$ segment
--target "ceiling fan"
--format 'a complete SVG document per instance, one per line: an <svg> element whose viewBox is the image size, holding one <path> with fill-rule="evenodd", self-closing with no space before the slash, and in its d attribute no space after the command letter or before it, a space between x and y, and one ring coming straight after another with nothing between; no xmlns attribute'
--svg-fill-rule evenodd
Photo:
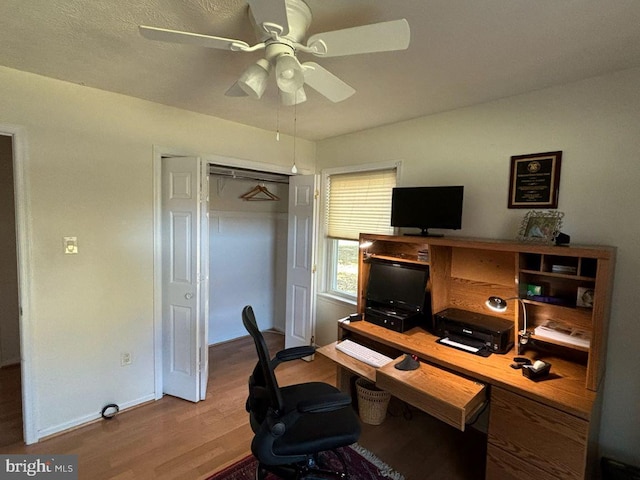
<svg viewBox="0 0 640 480"><path fill-rule="evenodd" d="M308 53L320 57L332 57L406 49L409 45L410 33L408 22L404 19L395 20L315 34L302 43L312 19L311 10L303 0L247 0L249 5L249 16L259 42L252 46L241 40L165 29L142 25L138 28L143 36L150 39L239 52L251 52L264 49L266 54L242 73L237 82L224 94L228 96L247 96L260 99L265 91L270 72L274 70L281 101L284 105L294 105L306 101L305 84L312 88L333 102L339 102L355 94L354 89L317 63L309 61L301 64L297 57L298 52Z"/></svg>

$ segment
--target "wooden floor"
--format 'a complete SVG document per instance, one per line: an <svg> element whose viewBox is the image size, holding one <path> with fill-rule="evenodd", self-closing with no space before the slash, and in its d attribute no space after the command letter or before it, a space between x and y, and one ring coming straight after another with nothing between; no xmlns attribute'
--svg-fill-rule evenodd
<svg viewBox="0 0 640 480"><path fill-rule="evenodd" d="M210 348L210 377L206 401L195 404L167 396L158 401L122 412L110 420L102 420L26 447L21 440L21 424L17 429L15 414L0 417L0 449L1 453L77 454L79 461L79 478L95 480L108 479L196 479L203 478L248 454L252 434L244 407L247 391L247 380L255 363L256 356L253 344L248 337ZM392 399L390 413L381 426L364 425L360 443L411 480L447 479L474 480L483 478L486 437L472 430L462 434L429 416ZM335 365L319 354L313 362L296 361L283 364L277 370L279 382L283 385L311 380L335 383ZM1 375L0 404L3 413L20 410L20 395L10 395L15 389L6 382L5 371ZM265 337L272 353L283 347L282 335L267 333ZM15 438L9 443L5 430L12 431Z"/></svg>
<svg viewBox="0 0 640 480"><path fill-rule="evenodd" d="M18 364L0 368L0 452L2 452L6 446L18 442L22 442L23 437L22 432L21 384L20 375L20 366Z"/></svg>

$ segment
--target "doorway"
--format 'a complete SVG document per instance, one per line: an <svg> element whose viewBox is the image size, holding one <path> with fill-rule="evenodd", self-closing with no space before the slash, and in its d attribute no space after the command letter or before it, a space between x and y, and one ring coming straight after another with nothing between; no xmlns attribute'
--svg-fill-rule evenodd
<svg viewBox="0 0 640 480"><path fill-rule="evenodd" d="M211 226L207 232L206 241L215 240L227 241L227 246L231 245L235 248L242 245L242 240L252 239L263 247L266 242L263 234L256 233L259 221L254 215L259 214L253 209L271 210L275 203L285 207L284 211L274 213L276 221L285 226L269 241L280 248L281 253L267 260L272 272L265 275L256 273L255 262L244 262L245 268L240 277L241 285L230 292L235 293L246 291L247 284L251 282L258 285L281 285L282 293L275 308L282 312L279 316L282 326L276 329L284 330L284 311L286 304L286 282L287 208L288 185L283 185L283 190L275 189L273 176L290 176L288 168L217 156L198 156L209 169L217 167L222 170L210 170L214 177L207 176L211 188L202 186L201 199L208 193L214 197L208 219ZM155 148L154 153L155 205L154 210L155 236L154 259L156 273L154 283L156 338L156 400L165 394L164 357L168 354L164 346L163 301L164 284L162 263L166 253L163 238L163 163L166 158L189 157L187 152L168 152ZM226 331L219 327L215 316L212 322L205 322L206 327L213 323L212 331L200 344L198 353L201 358L210 344L223 342L246 334L241 325L239 312L245 304L254 303L254 296L236 299L235 307L221 316L222 320L228 321L234 331ZM237 198L258 185L270 185L276 195L282 199L278 202L248 201ZM217 263L215 257L212 262L205 265L215 270L211 278L219 279L225 286L229 285L232 274L238 272L237 263L225 266ZM216 315L223 310L222 304L216 304L214 299L213 306L209 307L211 290L218 292L218 285L207 276L201 280L211 283L212 287L207 289L202 302L207 313L211 311ZM214 251L221 254L223 262L232 257L228 249L214 246L206 248L206 252ZM254 245L240 250L240 257L245 258L258 252ZM238 202L253 206L251 211L244 211L237 206ZM245 170L252 172L253 178L244 178ZM224 205L227 200L235 203L233 209ZM258 259L265 260L266 255L258 255ZM207 369L205 360L200 371ZM206 392L206 387L200 387L200 393ZM220 233L229 234L226 239ZM223 336L215 337L220 331ZM249 182L242 185L241 180ZM270 324L264 328L273 328Z"/></svg>
<svg viewBox="0 0 640 480"><path fill-rule="evenodd" d="M270 329L284 333L285 327L287 264L287 226L289 183L289 175L210 164L209 217L210 260L209 319L209 345L217 344L232 340L247 334L240 320L240 312L245 305L252 304L261 329Z"/></svg>
<svg viewBox="0 0 640 480"><path fill-rule="evenodd" d="M0 301L3 306L0 315L0 403L3 407L3 414L0 418L0 447L23 442L23 424L21 387L19 289L16 229L16 211L13 164L13 136L0 134Z"/></svg>

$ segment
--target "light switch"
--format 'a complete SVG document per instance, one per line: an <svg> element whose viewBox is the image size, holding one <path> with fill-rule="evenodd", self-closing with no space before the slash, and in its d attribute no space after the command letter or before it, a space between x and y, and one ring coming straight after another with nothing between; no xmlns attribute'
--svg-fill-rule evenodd
<svg viewBox="0 0 640 480"><path fill-rule="evenodd" d="M71 237L63 237L64 251L64 253L70 255L79 253L78 252L78 250L77 237L73 237L69 236Z"/></svg>

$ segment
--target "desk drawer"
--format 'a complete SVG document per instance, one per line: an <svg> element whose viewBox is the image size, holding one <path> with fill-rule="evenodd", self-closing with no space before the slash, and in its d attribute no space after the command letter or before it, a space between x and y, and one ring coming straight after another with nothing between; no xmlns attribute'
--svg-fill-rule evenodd
<svg viewBox="0 0 640 480"><path fill-rule="evenodd" d="M376 385L380 388L389 392L394 396L426 412L444 422L464 432L466 422L480 409L486 398L485 385L473 381L420 361L419 369L408 371L397 370L394 365L398 361L394 361L377 370L376 375Z"/></svg>
<svg viewBox="0 0 640 480"><path fill-rule="evenodd" d="M486 480L558 480L558 477L533 466L521 458L514 456L491 444L488 444L487 450Z"/></svg>
<svg viewBox="0 0 640 480"><path fill-rule="evenodd" d="M522 463L547 472L555 479L576 479L583 478L585 473L585 460L587 452L588 422L556 409L494 386L492 390L488 440L490 444L520 459Z"/></svg>

